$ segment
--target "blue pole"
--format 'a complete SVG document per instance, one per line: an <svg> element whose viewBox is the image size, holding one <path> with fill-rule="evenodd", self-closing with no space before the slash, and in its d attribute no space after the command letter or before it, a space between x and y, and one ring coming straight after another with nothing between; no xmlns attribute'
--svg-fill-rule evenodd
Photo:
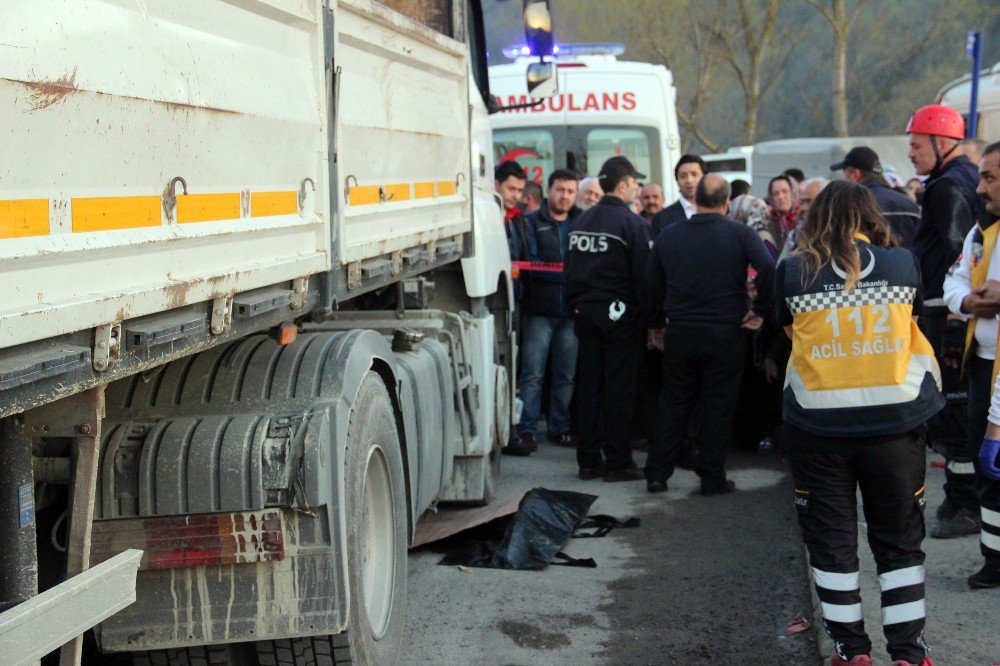
<svg viewBox="0 0 1000 666"><path fill-rule="evenodd" d="M969 119L967 125L967 137L975 138L977 134L978 116L978 102L980 71L982 67L982 38L980 32L970 31L968 35L967 49L969 57L973 60L971 80L971 88L969 112Z"/></svg>

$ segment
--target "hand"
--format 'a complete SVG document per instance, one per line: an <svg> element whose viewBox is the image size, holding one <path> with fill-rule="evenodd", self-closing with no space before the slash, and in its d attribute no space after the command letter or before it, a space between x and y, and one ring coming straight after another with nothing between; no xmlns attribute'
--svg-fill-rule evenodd
<svg viewBox="0 0 1000 666"><path fill-rule="evenodd" d="M984 439L979 452L980 473L989 478L1000 482L1000 470L997 459L1000 454L1000 440L994 439Z"/></svg>
<svg viewBox="0 0 1000 666"><path fill-rule="evenodd" d="M984 296L985 286L974 290L963 299L961 306L961 310L965 313L970 314L978 318L995 318L1000 311L1000 300L995 301Z"/></svg>
<svg viewBox="0 0 1000 666"><path fill-rule="evenodd" d="M978 295L985 300L991 302L996 305L1000 305L1000 281L990 279L984 282L985 283L974 291Z"/></svg>
<svg viewBox="0 0 1000 666"><path fill-rule="evenodd" d="M759 330L762 326L764 321L763 318L752 311L749 311L744 317L741 325L744 330L753 331Z"/></svg>
<svg viewBox="0 0 1000 666"><path fill-rule="evenodd" d="M663 351L664 347L664 340L665 328L659 329L648 329L646 348L650 350L657 349L655 350Z"/></svg>
<svg viewBox="0 0 1000 666"><path fill-rule="evenodd" d="M773 383L777 379L779 372L778 366L774 360L769 357L765 357L761 363L761 369L766 379L769 383Z"/></svg>

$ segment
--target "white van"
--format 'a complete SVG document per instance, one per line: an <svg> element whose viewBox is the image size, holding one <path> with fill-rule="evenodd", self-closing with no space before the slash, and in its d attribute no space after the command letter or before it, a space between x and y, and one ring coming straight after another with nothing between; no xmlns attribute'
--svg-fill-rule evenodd
<svg viewBox="0 0 1000 666"><path fill-rule="evenodd" d="M977 136L989 142L1000 140L1000 61L990 69L983 71L980 76L978 103L978 113ZM938 103L957 109L967 120L970 108L971 86L971 75L966 75L947 84L938 92Z"/></svg>
<svg viewBox="0 0 1000 666"><path fill-rule="evenodd" d="M716 173L722 176L731 183L735 180L740 179L752 184L752 165L754 146L739 146L730 148L727 152L723 153L710 154L702 156L708 173Z"/></svg>
<svg viewBox="0 0 1000 666"><path fill-rule="evenodd" d="M619 62L616 57L622 48L595 48L590 45L560 45L557 60L559 93L536 106L499 112L491 116L495 163L513 158L526 169L530 178L544 186L549 174L556 168L568 168L584 175L596 175L602 163L611 156L622 155L630 159L639 171L648 175L647 181L662 184L666 201L672 202L679 194L673 176L673 166L680 157L680 141L675 108L676 93L671 72L661 65L636 62ZM530 102L524 91L526 63L518 59L514 63L489 67L490 88L504 107Z"/></svg>

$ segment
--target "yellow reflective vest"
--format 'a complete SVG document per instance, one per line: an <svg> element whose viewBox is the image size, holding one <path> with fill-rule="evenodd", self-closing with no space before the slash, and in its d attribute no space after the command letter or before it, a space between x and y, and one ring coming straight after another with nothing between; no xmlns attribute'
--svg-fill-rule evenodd
<svg viewBox="0 0 1000 666"><path fill-rule="evenodd" d="M860 282L851 290L845 291L846 272L830 261L813 281L803 288L801 256L793 255L780 263L776 271L776 298L779 325L792 327L792 351L786 374L783 403L784 420L804 430L821 436L864 437L902 433L922 424L943 407L945 401L940 389L940 372L931 347L912 319L920 310L920 276L915 259L907 249L876 247L861 235L856 242L861 258Z"/></svg>

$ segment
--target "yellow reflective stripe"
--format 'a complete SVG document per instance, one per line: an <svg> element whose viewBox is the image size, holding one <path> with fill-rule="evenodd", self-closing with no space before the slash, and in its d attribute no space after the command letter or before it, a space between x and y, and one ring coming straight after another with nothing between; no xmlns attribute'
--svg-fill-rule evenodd
<svg viewBox="0 0 1000 666"><path fill-rule="evenodd" d="M438 192L439 196L450 196L456 194L457 190L457 186L455 181L438 181Z"/></svg>
<svg viewBox="0 0 1000 666"><path fill-rule="evenodd" d="M368 186L354 186L350 187L348 195L349 199L349 205L367 205L377 203L381 200L380 194L381 188L375 184Z"/></svg>
<svg viewBox="0 0 1000 666"><path fill-rule="evenodd" d="M201 194L181 195L177 196L176 221L181 224L236 219L240 218L241 201L239 193L223 193L221 194Z"/></svg>
<svg viewBox="0 0 1000 666"><path fill-rule="evenodd" d="M433 198L436 192L435 188L435 184L432 180L431 182L419 182L414 184L414 196L416 199L427 198Z"/></svg>
<svg viewBox="0 0 1000 666"><path fill-rule="evenodd" d="M251 193L251 217L262 217L282 215L293 215L298 213L297 193L293 191L279 191L275 192L259 192Z"/></svg>
<svg viewBox="0 0 1000 666"><path fill-rule="evenodd" d="M47 199L26 199L24 200L14 200L0 201L0 239L47 235L50 229L49 214L49 203Z"/></svg>
<svg viewBox="0 0 1000 666"><path fill-rule="evenodd" d="M410 184L408 183L399 183L395 184L389 184L384 187L385 201L405 201L411 199Z"/></svg>
<svg viewBox="0 0 1000 666"><path fill-rule="evenodd" d="M72 232L103 231L161 226L161 196L136 196L134 197L114 197L76 198L72 199Z"/></svg>

